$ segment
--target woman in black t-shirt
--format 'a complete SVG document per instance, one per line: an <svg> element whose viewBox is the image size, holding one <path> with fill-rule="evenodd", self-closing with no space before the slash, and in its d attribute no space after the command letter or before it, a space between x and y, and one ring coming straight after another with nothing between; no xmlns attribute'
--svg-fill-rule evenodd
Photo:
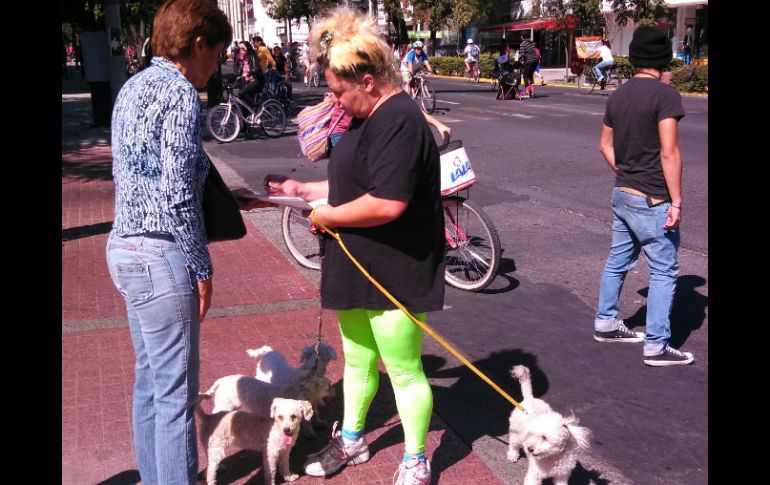
<svg viewBox="0 0 770 485"><path fill-rule="evenodd" d="M428 125L416 104L398 87L389 49L371 23L352 10L339 9L314 25L311 34L311 58L324 67L328 85L347 113L353 117L349 130L335 147L328 165L328 181L302 183L294 180L268 181L269 189L313 201L327 196L328 204L319 205L311 216L314 221L338 232L348 248L374 278L423 321L425 312L443 309L444 231L440 186L439 152ZM396 483L430 484L430 466L423 452L432 409L432 392L421 365L422 330L400 311L365 278L342 251L337 241L326 237L321 282L322 307L337 310L345 355L344 387L344 417L341 431L335 422L329 446L308 458L304 468L308 475L326 476L348 463L362 463L370 458L363 434L366 415L377 388L379 376L377 359L381 357L389 374L405 436L405 456L397 472Z"/></svg>

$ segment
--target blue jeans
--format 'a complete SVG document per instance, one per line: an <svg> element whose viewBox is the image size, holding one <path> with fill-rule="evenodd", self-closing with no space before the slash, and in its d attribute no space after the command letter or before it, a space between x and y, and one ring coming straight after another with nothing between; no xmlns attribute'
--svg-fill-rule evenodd
<svg viewBox="0 0 770 485"><path fill-rule="evenodd" d="M599 306L595 318L594 326L596 331L612 331L618 328L616 318L619 312L619 299L626 274L635 264L641 250L645 252L650 272L650 282L647 301L646 332L643 351L646 356L658 355L664 352L671 335L669 319L678 275L678 261L677 254L680 238L679 230L664 230L663 226L671 204L667 202L649 208L644 197L621 191L616 187L611 195L614 215L612 245L600 283Z"/></svg>
<svg viewBox="0 0 770 485"><path fill-rule="evenodd" d="M604 71L608 68L614 65L614 60L612 61L603 61L594 66L594 71L597 77L597 79L601 79L604 75Z"/></svg>
<svg viewBox="0 0 770 485"><path fill-rule="evenodd" d="M125 299L131 336L136 358L132 413L135 452L143 485L194 484L198 466L194 405L199 391L199 326L197 284L187 268L184 255L176 242L138 236L120 237L111 232L107 245L107 264L113 282Z"/></svg>

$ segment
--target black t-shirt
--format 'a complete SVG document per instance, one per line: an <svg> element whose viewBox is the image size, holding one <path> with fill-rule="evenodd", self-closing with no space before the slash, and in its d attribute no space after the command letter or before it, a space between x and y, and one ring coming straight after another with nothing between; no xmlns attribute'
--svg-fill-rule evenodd
<svg viewBox="0 0 770 485"><path fill-rule="evenodd" d="M440 173L439 152L428 125L416 104L406 93L402 92L387 99L366 120L354 119L346 133L335 147L328 165L329 203L335 207L367 194L382 199L408 201L408 206L399 218L383 225L369 228L339 228L339 233L348 250L377 281L411 312L435 311L443 308L444 286L444 223L440 192ZM359 308L382 310L397 308L354 266L335 240L327 236L324 240L324 253L321 289L323 307L336 310Z"/></svg>
<svg viewBox="0 0 770 485"><path fill-rule="evenodd" d="M634 188L648 195L670 201L670 197L663 174L660 155L660 141L657 123L667 118L674 118L678 121L685 115L679 92L672 86L665 84L653 78L635 77L626 82L609 97L603 123L613 129L613 137L615 161L618 168L615 186Z"/></svg>

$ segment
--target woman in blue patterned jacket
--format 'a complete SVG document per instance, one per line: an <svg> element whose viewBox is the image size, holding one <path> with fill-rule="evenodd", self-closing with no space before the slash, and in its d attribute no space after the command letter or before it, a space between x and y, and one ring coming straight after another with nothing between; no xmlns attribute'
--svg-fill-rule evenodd
<svg viewBox="0 0 770 485"><path fill-rule="evenodd" d="M202 193L210 162L202 149L199 125L200 104L196 88L203 88L216 69L219 56L232 39L232 30L223 12L207 0L168 0L159 9L154 19L152 42L153 58L150 66L128 80L117 95L112 118L113 175L115 183L115 218L107 246L107 263L113 282L125 299L131 336L136 356L132 417L134 445L142 482L146 484L193 484L198 470L194 415L194 405L199 389L199 329L211 303L213 269L208 249L201 205Z"/></svg>

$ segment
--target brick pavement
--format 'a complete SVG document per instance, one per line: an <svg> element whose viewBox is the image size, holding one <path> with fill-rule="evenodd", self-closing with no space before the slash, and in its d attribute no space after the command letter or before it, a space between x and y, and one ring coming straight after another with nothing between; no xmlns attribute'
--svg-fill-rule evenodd
<svg viewBox="0 0 770 485"><path fill-rule="evenodd" d="M110 281L104 261L104 249L112 220L113 188L109 145L64 137L67 119L63 108L62 195L62 485L105 483L121 485L140 482L131 443L130 411L133 380L133 354L122 300ZM201 330L201 388L206 388L218 377L235 373L252 374L255 364L244 351L266 343L283 352L295 363L301 348L315 341L318 290L246 219L249 234L241 240L212 244L211 251L215 270L213 306ZM352 484L389 484L402 450L403 439L388 378L383 372L380 389L369 416L366 435L374 455L369 462L344 470L325 480L302 476L297 484L312 483ZM426 452L433 462L434 482L449 485L494 484L502 482L435 413L431 422ZM262 483L261 460L257 452L232 450L220 483L251 484ZM338 391L338 397L323 415L329 420L341 417L341 360L332 362L327 373ZM293 469L298 470L305 455L325 445L328 429L315 441L301 439L292 455ZM341 356L340 340L332 313L325 313L324 341L335 347ZM75 136L79 130L69 125L65 134ZM205 470L206 458L200 456L200 470Z"/></svg>

